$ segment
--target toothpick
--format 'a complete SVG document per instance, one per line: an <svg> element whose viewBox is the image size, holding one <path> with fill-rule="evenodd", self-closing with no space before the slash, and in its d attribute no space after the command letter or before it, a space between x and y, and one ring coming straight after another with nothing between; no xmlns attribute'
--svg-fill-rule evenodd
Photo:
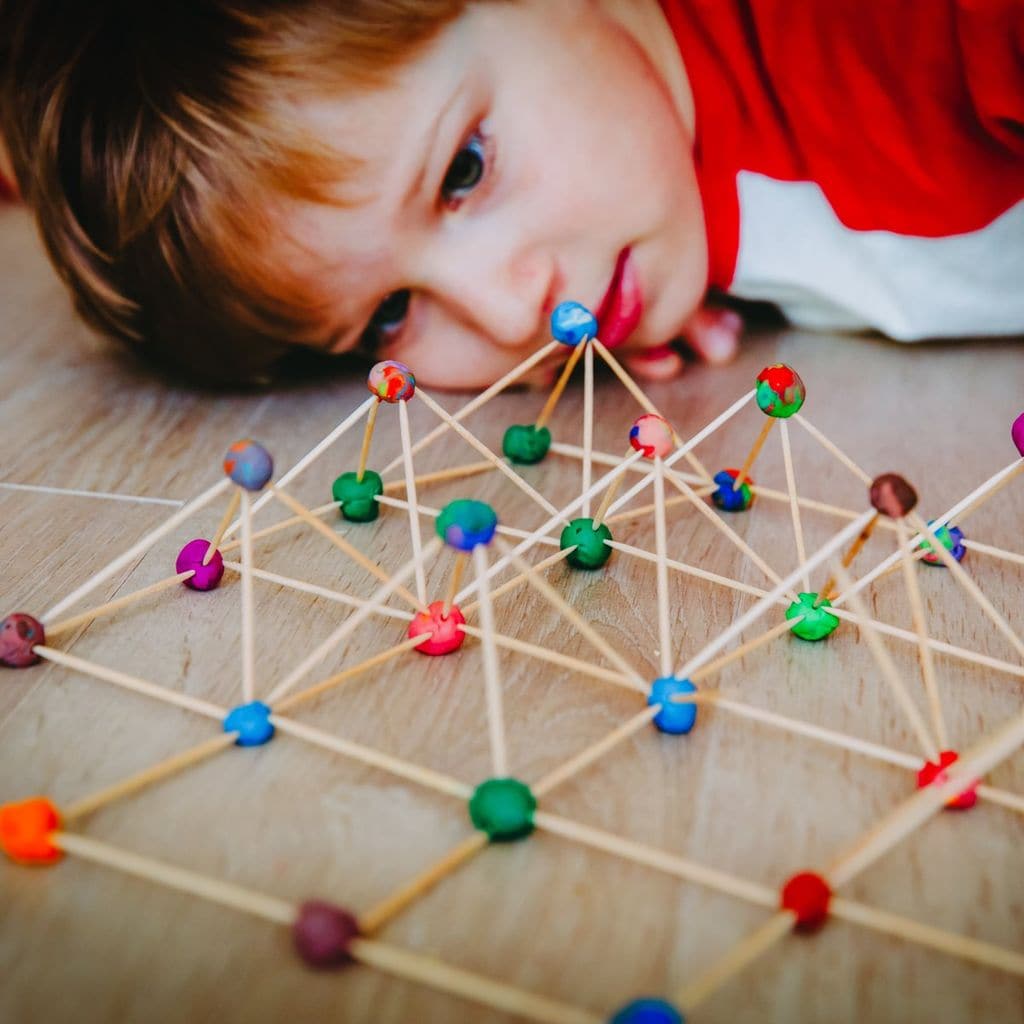
<svg viewBox="0 0 1024 1024"><path fill-rule="evenodd" d="M254 531L252 536L254 542L300 524L308 524L308 520L303 516L295 515L270 526ZM311 515L318 518L339 510L343 502L333 501L324 505L308 510ZM241 548L241 540L235 540L221 546L221 555L226 556ZM272 496L268 493L261 496L259 500L253 504L253 513L261 501Z"/></svg>
<svg viewBox="0 0 1024 1024"><path fill-rule="evenodd" d="M870 487L873 481L871 476L857 464L800 413L796 413L792 418L826 450L834 456L856 476L861 482Z"/></svg>
<svg viewBox="0 0 1024 1024"><path fill-rule="evenodd" d="M797 496L791 449L788 431L788 426L786 420L780 420L780 432L788 491L790 496L790 506L797 553L798 564L802 565L807 561L800 515L800 509ZM809 575L805 572L801 578L804 593L810 591Z"/></svg>
<svg viewBox="0 0 1024 1024"><path fill-rule="evenodd" d="M536 430L540 430L546 426L567 386L584 350L591 351L588 339L584 339L573 350L569 358L566 362L546 402L536 420L534 425Z"/></svg>
<svg viewBox="0 0 1024 1024"><path fill-rule="evenodd" d="M251 506L248 491L240 491L241 497L242 548L241 561L241 637L242 659L242 683L243 703L248 704L255 699L254 614L252 569L253 565Z"/></svg>
<svg viewBox="0 0 1024 1024"><path fill-rule="evenodd" d="M670 620L667 551L664 474L661 458L656 456L654 466L655 524L656 546L656 577L659 639L660 675L663 679L671 677L673 657Z"/></svg>
<svg viewBox="0 0 1024 1024"><path fill-rule="evenodd" d="M228 505L215 533L207 548L201 564L205 566L211 562L232 519L239 508L241 490L237 488L229 501Z"/></svg>
<svg viewBox="0 0 1024 1024"><path fill-rule="evenodd" d="M655 507L653 502L645 506L636 507L619 513L604 520L609 527L616 523L644 518L654 511ZM680 495L666 499L665 506L667 510L688 501L688 497ZM717 485L697 489L693 492L698 498L705 497L717 490ZM674 483L678 481L674 475L666 472L666 478Z"/></svg>
<svg viewBox="0 0 1024 1024"><path fill-rule="evenodd" d="M768 438L773 428L779 420L775 417L767 417L765 422L759 434L732 485L732 490L736 491L748 477L749 473Z"/></svg>
<svg viewBox="0 0 1024 1024"><path fill-rule="evenodd" d="M842 559L840 564L843 569L848 569L870 538L881 519L880 513L876 510L872 518L870 519ZM813 605L817 609L825 599L834 601L835 595L836 576L832 574L820 590L818 597Z"/></svg>
<svg viewBox="0 0 1024 1024"><path fill-rule="evenodd" d="M195 712L222 722L228 711L211 703L176 692L148 682L140 678L84 660L75 656L42 645L38 645L33 648L34 653L47 660L73 670L133 691Z"/></svg>
<svg viewBox="0 0 1024 1024"><path fill-rule="evenodd" d="M195 575L195 570L187 570L153 584L133 593L121 597L62 621L46 628L46 639L50 640L73 630L79 626L111 614L161 591L181 584Z"/></svg>
<svg viewBox="0 0 1024 1024"><path fill-rule="evenodd" d="M370 407L366 423L357 471L357 482L361 483L364 478L377 416L382 401L378 398Z"/></svg>
<svg viewBox="0 0 1024 1024"><path fill-rule="evenodd" d="M70 594L47 611L41 619L44 625L53 620L152 547L159 540L174 530L183 522L220 496L232 485L229 477L225 477L175 513L157 528L148 533L127 551L116 558Z"/></svg>
<svg viewBox="0 0 1024 1024"><path fill-rule="evenodd" d="M592 461L594 417L594 371L593 348L587 343L584 370L583 450L581 489L584 493L588 492L592 481L593 466ZM590 499L586 498L582 507L582 517L590 517Z"/></svg>
<svg viewBox="0 0 1024 1024"><path fill-rule="evenodd" d="M593 527L596 531L606 519L607 514L616 495L620 489L626 475L622 473L615 478L605 492L597 512L593 519ZM631 456L638 453L627 450L623 458L624 462L631 462ZM650 506L652 511L656 507L656 502ZM585 509L590 502L585 502L584 507ZM590 487L585 487L584 492L588 491Z"/></svg>
<svg viewBox="0 0 1024 1024"><path fill-rule="evenodd" d="M690 677L691 682L696 683L719 671L733 662L740 659L786 632L791 631L792 627L805 617L801 615L790 620L784 619L766 632L706 665Z"/></svg>
<svg viewBox="0 0 1024 1024"><path fill-rule="evenodd" d="M501 378L475 398L467 403L453 415L454 419L460 422L477 410L562 346L560 342L552 341ZM414 456L430 445L445 433L449 428L448 423L442 423L435 428L413 445L412 452ZM399 455L388 464L382 472L382 476L394 470L401 462L403 456Z"/></svg>
<svg viewBox="0 0 1024 1024"><path fill-rule="evenodd" d="M493 470L493 464L486 460L416 476L415 481L417 487L460 479L477 475ZM388 494L404 490L407 485L405 479L390 482L384 485L384 493ZM411 455L415 446L410 451Z"/></svg>
<svg viewBox="0 0 1024 1024"><path fill-rule="evenodd" d="M495 626L487 576L488 562L484 545L477 545L473 550L474 567L479 590L479 604L484 667L484 675L493 775L499 778L508 776L508 761L504 727L501 686L496 646L494 640Z"/></svg>
<svg viewBox="0 0 1024 1024"><path fill-rule="evenodd" d="M446 596L443 607L442 618L447 618L451 609L468 561L468 555L460 550L456 555Z"/></svg>
<svg viewBox="0 0 1024 1024"><path fill-rule="evenodd" d="M425 575L422 557L422 537L417 506L417 493L411 446L411 437L407 402L399 401L399 416L406 485L406 498L408 503L410 530L413 554L416 561L415 579L419 604L425 608L427 604Z"/></svg>
<svg viewBox="0 0 1024 1024"><path fill-rule="evenodd" d="M434 413L489 461L535 502L552 515L557 515L557 508L522 478L464 427L425 392L419 387L416 394Z"/></svg>
<svg viewBox="0 0 1024 1024"><path fill-rule="evenodd" d="M291 495L275 486L272 490L273 495L340 550L383 583L388 583L391 579L383 569L357 549L342 536L334 531ZM418 611L426 611L425 605L403 586L398 584L393 590L410 605ZM412 564L416 564L415 557Z"/></svg>
<svg viewBox="0 0 1024 1024"><path fill-rule="evenodd" d="M558 551L537 563L534 568L534 572L541 572L567 558L577 548L573 546ZM523 584L527 578L526 574L521 573L492 591L491 596L492 602L496 601L499 597ZM462 608L463 613L468 619L478 606L478 602L474 601Z"/></svg>
<svg viewBox="0 0 1024 1024"><path fill-rule="evenodd" d="M360 932L366 936L378 931L475 855L487 847L488 839L486 833L476 832L384 900L359 916Z"/></svg>
<svg viewBox="0 0 1024 1024"><path fill-rule="evenodd" d="M915 563L910 554L908 546L909 537L904 518L897 521L897 533L905 584L911 607L913 624L918 637L918 655L929 703L934 730L940 750L949 749L950 744L943 716L931 648L928 643L928 636L924 607L917 578Z"/></svg>
<svg viewBox="0 0 1024 1024"><path fill-rule="evenodd" d="M968 550L974 551L1002 560L1024 565L1024 555L1018 554L985 544L977 541L964 538L961 543Z"/></svg>
<svg viewBox="0 0 1024 1024"><path fill-rule="evenodd" d="M852 599L855 611L861 618L860 629L883 676L889 684L915 732L927 759L934 762L938 761L938 751L917 708L872 623L868 612L859 595L854 595ZM847 588L852 582L846 570L840 566L836 566L836 573L839 580Z"/></svg>

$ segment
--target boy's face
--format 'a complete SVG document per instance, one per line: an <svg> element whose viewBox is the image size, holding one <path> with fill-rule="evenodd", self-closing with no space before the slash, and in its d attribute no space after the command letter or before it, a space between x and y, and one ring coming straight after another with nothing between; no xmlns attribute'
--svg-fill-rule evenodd
<svg viewBox="0 0 1024 1024"><path fill-rule="evenodd" d="M704 224L692 160L686 105L666 86L663 21L639 45L609 14L618 0L523 0L509 4L473 4L385 89L302 107L319 136L358 158L361 164L338 192L346 205L303 205L287 211L287 229L301 250L287 258L322 298L332 326L332 351L350 350L369 325L379 338L379 355L408 363L424 385L471 389L491 383L550 340L548 314L563 299L580 300L601 316L601 339L627 354L662 345L677 336L702 297L708 272Z"/></svg>

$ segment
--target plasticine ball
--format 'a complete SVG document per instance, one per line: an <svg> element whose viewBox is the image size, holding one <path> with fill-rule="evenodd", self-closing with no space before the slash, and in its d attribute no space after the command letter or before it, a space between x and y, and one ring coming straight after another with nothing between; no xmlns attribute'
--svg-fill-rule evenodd
<svg viewBox="0 0 1024 1024"><path fill-rule="evenodd" d="M550 431L547 427L538 428L534 425L514 425L509 427L504 434L502 446L503 454L514 464L532 465L542 461L549 451L552 439Z"/></svg>
<svg viewBox="0 0 1024 1024"><path fill-rule="evenodd" d="M175 565L176 574L193 571L194 575L183 581L186 587L200 591L210 591L217 587L223 577L224 569L223 558L219 550L215 550L208 564L202 565L211 542L204 539L195 539L184 546L179 553Z"/></svg>
<svg viewBox="0 0 1024 1024"><path fill-rule="evenodd" d="M340 516L348 521L363 523L377 520L381 506L376 499L385 492L381 476L372 470L366 469L360 481L357 472L345 472L334 481L332 488L333 500L340 503Z"/></svg>
<svg viewBox="0 0 1024 1024"><path fill-rule="evenodd" d="M479 545L486 545L491 541L497 529L498 519L494 510L485 503L470 499L460 499L450 503L442 509L435 524L438 535L450 546L460 551L469 552Z"/></svg>
<svg viewBox="0 0 1024 1024"><path fill-rule="evenodd" d="M380 400L392 404L402 401L406 402L414 396L416 384L415 377L411 370L402 363L388 360L379 362L372 367L368 374L367 385L370 392Z"/></svg>
<svg viewBox="0 0 1024 1024"><path fill-rule="evenodd" d="M675 735L689 734L695 724L698 710L696 702L676 702L670 699L677 694L692 694L697 692L697 688L689 679L678 679L674 677L661 677L653 681L648 698L648 706L660 705L661 709L652 722L660 732Z"/></svg>
<svg viewBox="0 0 1024 1024"><path fill-rule="evenodd" d="M323 901L309 901L301 905L293 927L292 936L298 954L308 966L319 969L345 966L352 961L351 948L353 941L359 937L359 925L356 917L345 908Z"/></svg>
<svg viewBox="0 0 1024 1024"><path fill-rule="evenodd" d="M762 370L756 379L756 402L763 413L776 418L788 418L797 413L805 402L806 390L803 382L795 370L784 364L775 364Z"/></svg>
<svg viewBox="0 0 1024 1024"><path fill-rule="evenodd" d="M802 932L812 932L818 930L827 920L832 893L831 888L822 876L812 872L801 872L791 877L782 888L780 895L780 908L792 912L795 916L794 928Z"/></svg>
<svg viewBox="0 0 1024 1024"><path fill-rule="evenodd" d="M1015 420L1011 428L1011 437L1021 457L1024 457L1024 413L1021 413Z"/></svg>
<svg viewBox="0 0 1024 1024"><path fill-rule="evenodd" d="M223 464L224 472L239 486L249 491L258 492L264 488L273 475L273 461L268 451L261 445L250 439L243 439L233 444L225 455Z"/></svg>
<svg viewBox="0 0 1024 1024"><path fill-rule="evenodd" d="M260 700L234 707L223 720L223 730L227 733L238 733L235 745L244 747L261 746L268 742L275 734L275 728L271 720L271 708Z"/></svg>
<svg viewBox="0 0 1024 1024"><path fill-rule="evenodd" d="M939 542L951 555L958 562L962 561L966 552L966 546L964 542L964 533L959 527L944 525L934 531ZM923 539L920 544L920 548L926 552L921 559L925 564L935 566L944 567L944 563L938 554L933 548L932 542L928 539ZM928 525L932 527L933 521L929 520Z"/></svg>
<svg viewBox="0 0 1024 1024"><path fill-rule="evenodd" d="M0 664L14 668L28 667L39 662L40 658L32 649L38 645L45 645L45 631L43 626L36 618L24 613L11 613L0 624Z"/></svg>
<svg viewBox="0 0 1024 1024"><path fill-rule="evenodd" d="M608 1024L685 1024L684 1017L674 1006L662 1000L654 998L641 998L632 1001L618 1010L609 1020Z"/></svg>
<svg viewBox="0 0 1024 1024"><path fill-rule="evenodd" d="M946 781L947 777L945 771L959 759L956 751L945 750L940 752L938 763L926 761L918 773L917 782L918 789L923 789L932 784L941 785ZM974 806L977 800L977 781L960 793L948 799L946 803L946 808L961 810L969 809Z"/></svg>
<svg viewBox="0 0 1024 1024"><path fill-rule="evenodd" d="M716 490L710 496L715 506L721 510L730 512L745 511L752 505L754 498L752 490L753 481L749 476L745 477L742 483L737 487L733 487L739 474L739 469L730 468L718 472L713 479L714 483L718 485Z"/></svg>
<svg viewBox="0 0 1024 1024"><path fill-rule="evenodd" d="M869 493L870 503L876 511L890 518L897 519L902 518L916 506L918 499L916 491L904 478L897 474L890 473L879 476L872 482Z"/></svg>
<svg viewBox="0 0 1024 1024"><path fill-rule="evenodd" d="M449 609L448 615L444 616L444 601L435 601L428 606L429 614L422 612L416 614L409 626L407 634L410 639L427 634L432 634L430 639L416 646L415 650L423 654L434 656L441 656L451 653L461 647L467 634L460 628L466 621L460 609L453 604Z"/></svg>
<svg viewBox="0 0 1024 1024"><path fill-rule="evenodd" d="M537 800L528 786L517 779L507 777L487 779L475 789L468 806L469 815L474 827L486 833L491 842L506 842L521 839L531 834L534 829L533 815L537 807Z"/></svg>
<svg viewBox="0 0 1024 1024"><path fill-rule="evenodd" d="M570 301L559 304L551 314L551 332L554 339L570 347L574 347L584 340L597 337L598 325L596 318L586 307L579 303Z"/></svg>
<svg viewBox="0 0 1024 1024"><path fill-rule="evenodd" d="M0 850L18 864L39 866L55 864L63 856L62 850L51 842L51 835L61 827L60 813L51 801L43 797L36 797L24 801L0 806Z"/></svg>
<svg viewBox="0 0 1024 1024"><path fill-rule="evenodd" d="M646 459L665 458L674 448L672 429L666 420L660 416L652 414L645 414L636 420L630 430L629 437L630 443L634 450L642 452Z"/></svg>
<svg viewBox="0 0 1024 1024"><path fill-rule="evenodd" d="M575 568L586 570L595 570L603 566L609 559L613 549L605 542L613 539L608 525L602 522L595 530L593 518L582 517L571 520L564 528L560 536L560 549L575 548L567 557L569 564Z"/></svg>
<svg viewBox="0 0 1024 1024"><path fill-rule="evenodd" d="M811 592L800 592L797 601L790 604L785 613L786 620L798 619L800 620L790 627L792 633L803 640L818 641L826 638L832 634L839 625L840 619L826 610L831 606L831 601L827 599L819 600L819 594Z"/></svg>

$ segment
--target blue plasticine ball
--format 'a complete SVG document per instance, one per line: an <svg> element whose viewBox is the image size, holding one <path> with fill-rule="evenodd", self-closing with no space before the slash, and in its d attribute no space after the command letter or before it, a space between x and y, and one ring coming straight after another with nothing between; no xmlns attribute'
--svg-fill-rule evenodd
<svg viewBox="0 0 1024 1024"><path fill-rule="evenodd" d="M683 1015L672 1005L662 1000L653 998L642 998L633 1001L623 1007L609 1020L609 1024L686 1024Z"/></svg>
<svg viewBox="0 0 1024 1024"><path fill-rule="evenodd" d="M261 445L250 439L244 439L233 444L224 457L223 467L225 472L235 484L249 491L257 492L263 489L273 476L273 461L268 451Z"/></svg>
<svg viewBox="0 0 1024 1024"><path fill-rule="evenodd" d="M435 525L438 535L451 547L464 552L471 552L476 546L489 544L496 531L498 523L497 515L489 505L472 499L459 499L448 504L437 517Z"/></svg>
<svg viewBox="0 0 1024 1024"><path fill-rule="evenodd" d="M551 314L551 332L554 339L570 347L575 347L588 338L596 338L598 331L598 323L594 315L582 304L570 301L559 304Z"/></svg>
<svg viewBox="0 0 1024 1024"><path fill-rule="evenodd" d="M263 745L273 737L275 730L270 720L271 708L261 701L236 706L224 719L223 726L225 732L236 732L239 734L235 745L246 747Z"/></svg>
<svg viewBox="0 0 1024 1024"><path fill-rule="evenodd" d="M661 703L662 709L653 720L653 724L662 732L674 735L688 734L695 724L697 713L697 703L676 703L670 700L673 695L683 693L688 694L697 692L697 687L687 679L680 680L673 677L662 677L653 681L648 699L648 707Z"/></svg>

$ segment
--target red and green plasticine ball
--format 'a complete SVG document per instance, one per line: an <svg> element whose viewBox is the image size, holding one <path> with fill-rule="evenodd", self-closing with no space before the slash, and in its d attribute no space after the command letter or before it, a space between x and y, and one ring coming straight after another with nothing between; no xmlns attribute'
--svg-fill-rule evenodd
<svg viewBox="0 0 1024 1024"><path fill-rule="evenodd" d="M762 370L755 382L757 405L766 415L782 419L791 417L798 412L804 403L806 395L805 385L795 370L785 364L775 364Z"/></svg>

